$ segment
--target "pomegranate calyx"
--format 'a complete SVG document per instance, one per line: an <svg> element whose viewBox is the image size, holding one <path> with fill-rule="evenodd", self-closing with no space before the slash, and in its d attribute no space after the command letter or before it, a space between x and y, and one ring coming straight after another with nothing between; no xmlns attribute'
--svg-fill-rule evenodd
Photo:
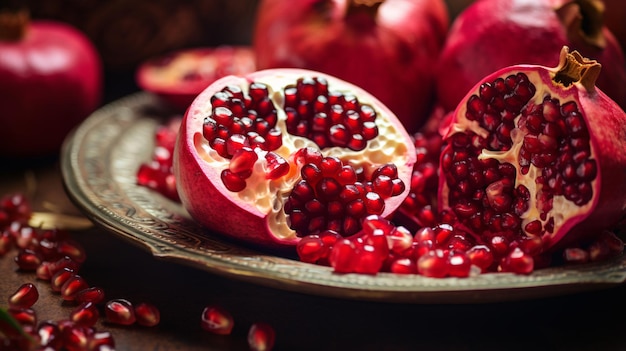
<svg viewBox="0 0 626 351"><path fill-rule="evenodd" d="M8 10L0 11L0 41L16 42L20 40L24 37L27 28L30 21L30 15L28 11L21 9L23 10L13 11Z"/></svg>
<svg viewBox="0 0 626 351"><path fill-rule="evenodd" d="M584 57L576 50L569 52L569 47L565 46L561 49L559 65L556 68L556 72L553 79L556 83L559 83L566 87L570 86L572 84L579 83L584 87L586 91L591 92L595 91L595 84L602 68L601 64L594 60L588 59Z"/></svg>
<svg viewBox="0 0 626 351"><path fill-rule="evenodd" d="M604 49L606 45L606 39L604 36L602 28L604 23L603 18L605 8L602 0L576 0L568 2L559 8L555 10L557 16L567 31L567 35L572 42L581 42L585 44L590 45L598 49Z"/></svg>

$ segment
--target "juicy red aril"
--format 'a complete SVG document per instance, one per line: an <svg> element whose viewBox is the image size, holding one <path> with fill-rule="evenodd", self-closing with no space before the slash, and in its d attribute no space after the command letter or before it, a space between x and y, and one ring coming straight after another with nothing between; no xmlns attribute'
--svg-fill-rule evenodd
<svg viewBox="0 0 626 351"><path fill-rule="evenodd" d="M134 308L131 302L127 300L123 299L114 299L108 301L105 305L105 314L107 321L114 324L125 325L130 325L136 322L136 318Z"/></svg>
<svg viewBox="0 0 626 351"><path fill-rule="evenodd" d="M61 292L64 284L72 277L76 275L75 271L72 268L64 267L52 276L51 281L51 289L56 292Z"/></svg>
<svg viewBox="0 0 626 351"><path fill-rule="evenodd" d="M97 331L89 338L88 345L88 350L109 351L115 350L115 341L112 334L107 331Z"/></svg>
<svg viewBox="0 0 626 351"><path fill-rule="evenodd" d="M85 289L78 291L75 296L75 301L78 303L91 302L97 304L103 301L105 297L104 290L99 287L90 287Z"/></svg>
<svg viewBox="0 0 626 351"><path fill-rule="evenodd" d="M269 351L273 349L275 342L275 332L272 326L266 323L261 322L257 322L252 325L249 330L247 338L249 347L253 351Z"/></svg>
<svg viewBox="0 0 626 351"><path fill-rule="evenodd" d="M538 103L531 101L536 89L525 74L519 73L506 78L507 84L501 84L504 80L500 78L493 82L484 83L483 91L490 90L489 94L472 96L468 101L466 117L491 133L477 145L471 142L476 136L473 132L459 133L452 136L450 146L444 153L442 166L447 175L446 182L450 190L449 199L450 205L462 222L477 232L509 235L538 236L553 230L553 219L549 218L548 212L552 209L552 199L556 196L561 196L579 206L588 203L593 195L590 183L596 178L597 164L590 156L589 135L584 121L574 101L562 103L557 99L547 95ZM521 184L516 187L516 173L513 166L518 167L522 175L526 175L532 165L539 170L535 181L539 186L537 204L540 210L539 216L522 221L517 219L528 209L529 197L528 188ZM517 156L519 164L515 165L493 159L477 158L483 148L495 151L505 151L511 149L513 142L510 132L514 127L524 133ZM469 174L483 175L479 177L466 181ZM475 192L480 189L485 189L484 193L476 197ZM503 85L501 90L490 88ZM515 123L512 117L519 116Z"/></svg>
<svg viewBox="0 0 626 351"><path fill-rule="evenodd" d="M69 319L77 325L91 327L95 325L100 315L98 308L96 304L91 302L84 302L79 305L74 309L70 313Z"/></svg>
<svg viewBox="0 0 626 351"><path fill-rule="evenodd" d="M511 272L519 274L529 274L533 272L534 266L534 262L533 258L529 255L525 253L519 248L515 248L507 255L503 259L500 265L501 271L506 272Z"/></svg>
<svg viewBox="0 0 626 351"><path fill-rule="evenodd" d="M210 145L221 145L223 140L227 145L230 139L232 147L214 148L223 158L231 158L238 147L233 144L235 142L241 146L248 145L255 145L263 150L270 151L274 150L282 145L282 139L279 132L276 128L277 112L275 107L269 98L269 91L262 83L252 82L249 91L250 96L246 97L238 87L227 87L213 96L211 100L213 107L211 115L205 118L203 129L203 136L208 140ZM232 93L235 88L238 93Z"/></svg>
<svg viewBox="0 0 626 351"><path fill-rule="evenodd" d="M135 312L136 320L139 325L150 327L158 325L160 321L160 312L158 308L154 305L146 302L142 302L135 306Z"/></svg>
<svg viewBox="0 0 626 351"><path fill-rule="evenodd" d="M42 260L38 253L32 250L28 249L23 249L17 255L14 260L17 265L18 265L19 269L26 271L35 271L40 264L41 264Z"/></svg>
<svg viewBox="0 0 626 351"><path fill-rule="evenodd" d="M38 326L36 330L36 334L39 340L41 346L50 348L54 350L60 349L63 343L61 336L61 332L58 326L55 322L49 321L42 321Z"/></svg>
<svg viewBox="0 0 626 351"><path fill-rule="evenodd" d="M224 335L230 334L234 325L234 321L232 315L228 311L221 307L217 306L207 306L202 310L201 321L201 327L205 330L215 334Z"/></svg>
<svg viewBox="0 0 626 351"><path fill-rule="evenodd" d="M9 298L9 306L13 307L28 308L32 307L39 297L38 289L34 284L30 283L25 283L20 286Z"/></svg>
<svg viewBox="0 0 626 351"><path fill-rule="evenodd" d="M60 292L63 299L67 301L74 301L76 297L77 293L85 289L89 288L88 283L79 275L75 274L66 280L61 287Z"/></svg>
<svg viewBox="0 0 626 351"><path fill-rule="evenodd" d="M91 338L95 332L93 327L82 326L73 324L73 325L62 328L62 334L61 332L64 347L70 351L80 351L89 349L89 342Z"/></svg>
<svg viewBox="0 0 626 351"><path fill-rule="evenodd" d="M61 255L70 257L74 261L80 264L84 262L86 258L86 254L85 250L79 242L73 240L67 239L59 242L57 246L57 250Z"/></svg>
<svg viewBox="0 0 626 351"><path fill-rule="evenodd" d="M431 250L424 255L419 258L417 262L417 269L420 274L429 277L441 278L447 276L449 273L449 269L448 258L444 254L442 250L436 249L438 250Z"/></svg>
<svg viewBox="0 0 626 351"><path fill-rule="evenodd" d="M37 314L33 309L29 308L13 307L8 307L7 311L18 323L22 325L35 326L37 323Z"/></svg>

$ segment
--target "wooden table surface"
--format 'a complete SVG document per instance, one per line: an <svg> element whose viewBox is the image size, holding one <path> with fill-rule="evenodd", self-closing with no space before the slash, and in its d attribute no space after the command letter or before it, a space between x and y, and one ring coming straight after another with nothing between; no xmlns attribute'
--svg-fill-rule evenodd
<svg viewBox="0 0 626 351"><path fill-rule="evenodd" d="M316 296L265 287L228 279L184 265L159 260L147 252L98 227L72 232L72 237L86 248L87 258L79 273L91 284L103 287L108 299L115 298L153 302L161 311L161 324L152 328L136 326L122 327L98 323L97 329L110 331L114 336L118 350L247 350L246 335L250 324L259 321L270 323L276 330L276 350L559 350L626 350L626 285L582 293L539 299L529 299L511 302L443 305L361 301ZM0 194L18 191L30 194L35 210L54 210L69 214L80 215L64 191L57 160L50 160L39 164L2 166L0 180ZM13 260L16 252L12 251L0 259L0 306L6 307L8 296L24 283L33 281L41 295L34 307L40 320L48 319L57 320L66 318L74 304L63 302L58 294L52 292L47 282L37 280L32 273L19 272ZM236 323L232 334L227 336L212 335L200 328L200 312L209 304L221 305L232 313Z"/></svg>

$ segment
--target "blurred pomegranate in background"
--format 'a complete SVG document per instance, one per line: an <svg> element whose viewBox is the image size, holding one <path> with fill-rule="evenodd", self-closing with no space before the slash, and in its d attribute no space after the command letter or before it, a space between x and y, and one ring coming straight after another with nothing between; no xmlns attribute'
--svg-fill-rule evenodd
<svg viewBox="0 0 626 351"><path fill-rule="evenodd" d="M383 0L373 1L351 0L306 0L300 1L266 0L259 3L253 39L253 46L256 52L258 69L286 67L306 68L330 74L364 88L379 99L396 114L409 132L416 131L428 116L434 100L434 68L446 35L449 21L446 4L443 0Z"/></svg>
<svg viewBox="0 0 626 351"><path fill-rule="evenodd" d="M100 105L103 88L102 64L96 49L85 35L73 27L56 21L31 20L26 11L7 11L0 13L0 121L0 156L17 157L51 156L58 152L67 133Z"/></svg>
<svg viewBox="0 0 626 351"><path fill-rule="evenodd" d="M499 69L516 64L537 64L551 67L562 46L567 46L588 58L597 60L603 67L596 85L624 109L626 105L626 65L622 49L609 29L604 25L603 18L604 6L601 0L478 0L466 7L455 19L451 27L439 61L437 76L437 95L439 102L447 112L454 110L459 102L472 86L485 76Z"/></svg>

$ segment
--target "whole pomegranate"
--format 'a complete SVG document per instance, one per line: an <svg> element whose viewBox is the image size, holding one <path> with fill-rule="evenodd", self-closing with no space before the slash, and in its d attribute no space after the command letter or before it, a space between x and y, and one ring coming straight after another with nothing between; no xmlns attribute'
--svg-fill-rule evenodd
<svg viewBox="0 0 626 351"><path fill-rule="evenodd" d="M85 35L74 28L60 22L48 21L30 21L28 12L4 12L0 14L0 124L0 156L23 157L54 155L59 149L67 133L98 107L101 102L103 83L101 60L95 48Z"/></svg>
<svg viewBox="0 0 626 351"><path fill-rule="evenodd" d="M485 76L499 69L516 64L534 64L551 66L562 47L566 46L578 51L586 57L597 60L602 66L602 71L597 81L597 86L622 107L626 109L626 63L621 47L611 32L603 23L603 8L601 0L477 0L463 11L455 20L451 27L439 61L437 76L437 93L439 102L446 111L453 111L469 89Z"/></svg>
<svg viewBox="0 0 626 351"><path fill-rule="evenodd" d="M360 86L378 98L396 114L409 132L414 132L427 119L434 100L434 67L445 39L449 23L447 9L443 0L306 0L300 1L264 0L259 3L253 39L258 69L289 67L302 68L324 72Z"/></svg>
<svg viewBox="0 0 626 351"><path fill-rule="evenodd" d="M205 89L210 83L226 75L242 75L255 71L254 53L251 47L243 46L221 46L217 47L205 47L179 50L147 60L138 67L136 74L136 79L138 86L161 97L165 101L178 110L183 111L187 109L195 97Z"/></svg>
<svg viewBox="0 0 626 351"><path fill-rule="evenodd" d="M181 203L195 220L210 229L241 241L270 248L291 248L304 236L331 230L345 236L361 231L362 219L369 215L389 216L400 204L408 192L408 182L415 159L415 150L410 137L396 116L377 99L361 88L332 76L315 71L287 68L263 70L243 76L230 76L219 79L204 90L193 102L183 118L174 152L174 172Z"/></svg>
<svg viewBox="0 0 626 351"><path fill-rule="evenodd" d="M480 242L493 244L495 240L506 247L518 246L530 239L541 241L541 251L591 241L605 229L614 227L625 214L626 202L626 115L618 105L594 85L602 67L597 61L585 59L577 51L561 50L559 66L552 68L536 65L519 65L507 67L484 78L469 91L455 111L444 138L446 144L440 158L439 206L443 209L452 211L463 228Z"/></svg>

